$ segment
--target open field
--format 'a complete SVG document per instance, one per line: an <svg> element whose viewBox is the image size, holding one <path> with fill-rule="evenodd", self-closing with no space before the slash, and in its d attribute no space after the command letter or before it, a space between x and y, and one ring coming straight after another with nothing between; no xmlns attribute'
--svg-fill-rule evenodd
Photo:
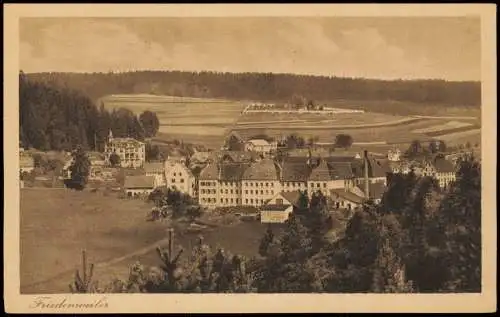
<svg viewBox="0 0 500 317"><path fill-rule="evenodd" d="M155 249L158 244L166 245L168 222L145 222L145 216L151 206L142 200L120 200L112 194L105 196L99 193L77 192L61 189L21 189L21 225L20 232L21 242L20 246L21 264L21 293L61 293L68 292L68 284L73 280L74 270L81 265L81 250L86 248L89 262L96 264L95 277L104 283L114 277L127 278L129 266L139 260L146 265L159 265ZM232 252L252 256L258 251L258 242L267 227L257 222L245 222L231 227L225 227L202 233L207 243L220 246ZM189 251L191 245L196 241L197 235L176 233L176 241Z"/></svg>
<svg viewBox="0 0 500 317"><path fill-rule="evenodd" d="M214 144L213 140L218 137L219 139L216 145L218 148L222 143L222 139L227 127L235 123L245 106L245 104L235 101L193 98L184 98L168 96L140 95L113 95L101 99L106 109L127 108L137 114L139 114L146 110L153 111L157 113L160 123L160 127L159 132L169 139L176 139L191 143L195 140L203 144L208 139Z"/></svg>

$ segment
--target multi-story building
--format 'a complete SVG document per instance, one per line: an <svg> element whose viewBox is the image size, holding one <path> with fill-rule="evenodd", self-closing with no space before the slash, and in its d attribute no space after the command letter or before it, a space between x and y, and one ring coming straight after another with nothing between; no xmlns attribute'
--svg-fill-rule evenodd
<svg viewBox="0 0 500 317"><path fill-rule="evenodd" d="M272 198L274 196L281 191L281 185L279 177L279 170L272 159L264 159L249 166L244 172L241 179L242 187L242 205L258 206L262 205Z"/></svg>
<svg viewBox="0 0 500 317"><path fill-rule="evenodd" d="M219 206L235 206L242 205L242 177L245 171L250 165L249 163L219 163L218 170L218 188L219 192L218 201Z"/></svg>
<svg viewBox="0 0 500 317"><path fill-rule="evenodd" d="M198 181L198 198L200 205L212 208L219 206L219 172L218 167L216 163L209 163L200 173Z"/></svg>
<svg viewBox="0 0 500 317"><path fill-rule="evenodd" d="M279 193L308 191L309 196L318 191L329 197L334 189L340 189L344 191L357 192L357 185L364 184L366 175L369 183L385 185L386 174L382 163L378 163L375 159L369 160L367 175L364 172L364 159L359 160L353 157L342 158L338 157L333 158L307 157L283 157L278 161L268 158L247 162L237 162L229 155L219 157L219 162L210 164L201 171L199 178L199 204L209 207L228 206L238 206L238 205L259 207L264 205ZM363 192L357 194L363 196Z"/></svg>
<svg viewBox="0 0 500 317"><path fill-rule="evenodd" d="M156 189L156 187L165 186L166 184L165 166L164 162L146 162L144 165L145 175L154 177L154 185Z"/></svg>
<svg viewBox="0 0 500 317"><path fill-rule="evenodd" d="M186 165L180 162L176 161L167 160L165 163L165 184L168 188L175 189L179 191L189 195L193 197L195 193L195 179L193 175Z"/></svg>
<svg viewBox="0 0 500 317"><path fill-rule="evenodd" d="M130 168L139 168L144 166L145 160L145 143L132 138L114 138L110 130L107 142L105 148L106 163L110 165L110 157L113 153L117 154L120 158L120 166Z"/></svg>

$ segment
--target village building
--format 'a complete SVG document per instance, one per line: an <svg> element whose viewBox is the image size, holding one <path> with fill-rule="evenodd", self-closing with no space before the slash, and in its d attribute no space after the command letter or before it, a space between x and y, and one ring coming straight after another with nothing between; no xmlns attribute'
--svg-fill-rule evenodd
<svg viewBox="0 0 500 317"><path fill-rule="evenodd" d="M165 178L165 185L171 189L175 189L192 197L194 197L195 191L195 179L192 173L185 164L175 160L168 160L164 162Z"/></svg>
<svg viewBox="0 0 500 317"><path fill-rule="evenodd" d="M219 206L237 206L242 205L242 177L245 171L249 167L250 163L222 163L222 162L218 164L218 170Z"/></svg>
<svg viewBox="0 0 500 317"><path fill-rule="evenodd" d="M139 168L144 166L145 160L145 143L132 138L114 138L112 133L110 130L107 142L106 142L104 151L106 156L106 163L110 165L110 157L113 153L117 154L120 158L120 166L127 168Z"/></svg>
<svg viewBox="0 0 500 317"><path fill-rule="evenodd" d="M286 157L283 161L278 163L278 166L280 175L280 179L282 187L282 191L288 192L289 191L306 191L308 187L308 178L311 172L311 168L307 163L309 158L305 157Z"/></svg>
<svg viewBox="0 0 500 317"><path fill-rule="evenodd" d="M260 208L260 215L261 223L283 223L288 220L289 216L298 205L301 194L299 191L293 191L289 192L282 192L278 193L274 196L265 204Z"/></svg>
<svg viewBox="0 0 500 317"><path fill-rule="evenodd" d="M270 142L264 139L250 139L252 140L248 140L245 144L245 151L254 152L267 156L271 154L272 153L276 152L277 148L277 143L276 141L272 141Z"/></svg>
<svg viewBox="0 0 500 317"><path fill-rule="evenodd" d="M30 173L34 170L35 166L35 162L33 156L30 155L25 153L20 153L19 159L20 173Z"/></svg>
<svg viewBox="0 0 500 317"><path fill-rule="evenodd" d="M401 151L397 148L395 148L388 151L387 157L389 161L396 162L401 161Z"/></svg>
<svg viewBox="0 0 500 317"><path fill-rule="evenodd" d="M440 187L443 188L448 187L448 185L456 180L456 170L452 162L449 161L444 158L435 158L433 161L434 173L435 174L431 175L437 179Z"/></svg>
<svg viewBox="0 0 500 317"><path fill-rule="evenodd" d="M353 210L357 208L361 207L365 199L364 197L351 191L343 189L331 189L330 192L330 197L332 204L335 209L342 209Z"/></svg>
<svg viewBox="0 0 500 317"><path fill-rule="evenodd" d="M328 182L332 183L332 176L330 168L328 165L326 160L320 158L316 159L314 164L317 165L312 170L307 180L308 194L310 197L315 192L321 192L324 196L329 196L329 190ZM311 166L311 163L308 164Z"/></svg>
<svg viewBox="0 0 500 317"><path fill-rule="evenodd" d="M258 207L262 205L280 191L281 191L281 186L278 173L278 170L275 163L272 159L264 159L264 160L254 163L245 170L242 176L241 183L242 181L242 199L243 205Z"/></svg>
<svg viewBox="0 0 500 317"><path fill-rule="evenodd" d="M154 177L154 188L166 185L165 164L164 162L145 162L144 167L145 175Z"/></svg>
<svg viewBox="0 0 500 317"><path fill-rule="evenodd" d="M124 190L127 197L147 197L154 189L154 177L150 176L140 175L136 175L132 176L126 176L124 184Z"/></svg>
<svg viewBox="0 0 500 317"><path fill-rule="evenodd" d="M216 163L209 163L200 173L198 181L198 200L200 205L206 207L210 208L214 208L218 206L219 198L219 174L218 167Z"/></svg>

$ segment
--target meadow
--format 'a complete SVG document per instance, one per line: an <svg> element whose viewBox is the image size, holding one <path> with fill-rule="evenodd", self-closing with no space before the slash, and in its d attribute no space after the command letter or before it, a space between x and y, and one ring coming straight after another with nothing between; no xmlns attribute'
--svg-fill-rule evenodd
<svg viewBox="0 0 500 317"><path fill-rule="evenodd" d="M238 101L147 95L112 95L102 99L107 109L125 107L138 114L145 110L156 111L160 120L160 128L155 140L181 140L185 142L204 145L208 148L217 149L223 144L225 135L232 129L248 136L265 133L275 137L296 133L306 138L317 137L319 142L332 142L337 134L344 133L352 135L355 142L363 143L371 142L373 148L378 141L380 150L387 148L384 144L400 144L404 146L416 138L425 141L437 138L454 142L467 138L477 141L477 129L480 124L480 109L472 107L458 107L397 102L393 101L358 101L340 100L323 103L330 107L358 109L365 110L365 113L348 113L331 116L322 116L315 114L299 114L241 113L247 103ZM463 134L455 134L451 132L460 132Z"/></svg>
<svg viewBox="0 0 500 317"><path fill-rule="evenodd" d="M81 266L81 249L87 250L89 263L95 263L95 278L104 284L115 277L126 278L131 265L139 260L146 265L159 265L155 247L167 245L167 230L172 224L168 222L146 222L146 215L152 206L141 200L118 199L116 193L109 193L84 191L78 192L62 189L21 189L20 220L21 294L44 293L64 293L69 291L69 285L73 280L75 270ZM258 250L258 243L266 227L258 222L244 222L233 226L221 227L203 233L206 242L214 246L220 246L232 252L250 256L255 255ZM176 232L176 241L189 252L191 247L197 238L197 234Z"/></svg>

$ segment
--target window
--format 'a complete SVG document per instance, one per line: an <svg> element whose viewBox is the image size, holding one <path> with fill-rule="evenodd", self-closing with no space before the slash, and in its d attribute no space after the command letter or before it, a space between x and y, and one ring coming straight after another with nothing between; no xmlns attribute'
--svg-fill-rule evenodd
<svg viewBox="0 0 500 317"><path fill-rule="evenodd" d="M223 203L223 199L221 197L220 202Z"/></svg>
<svg viewBox="0 0 500 317"><path fill-rule="evenodd" d="M245 190L245 194L248 194L248 190Z"/></svg>
<svg viewBox="0 0 500 317"><path fill-rule="evenodd" d="M269 190L266 190L266 194L269 194Z"/></svg>
<svg viewBox="0 0 500 317"><path fill-rule="evenodd" d="M183 178L179 180L181 181L179 182L184 183L184 179Z"/></svg>
<svg viewBox="0 0 500 317"><path fill-rule="evenodd" d="M226 204L229 202L228 198L225 199Z"/></svg>
<svg viewBox="0 0 500 317"><path fill-rule="evenodd" d="M276 204L279 205L283 205L283 199L276 199Z"/></svg>
<svg viewBox="0 0 500 317"><path fill-rule="evenodd" d="M179 173L179 176L182 176L182 173Z"/></svg>
<svg viewBox="0 0 500 317"><path fill-rule="evenodd" d="M175 183L175 179L171 179L171 182L174 183Z"/></svg>
<svg viewBox="0 0 500 317"><path fill-rule="evenodd" d="M327 187L327 183L323 183L323 187L326 188Z"/></svg>
<svg viewBox="0 0 500 317"><path fill-rule="evenodd" d="M225 194L228 194L228 189L226 189L225 192Z"/></svg>
<svg viewBox="0 0 500 317"><path fill-rule="evenodd" d="M251 204L253 204L253 199L250 199Z"/></svg>
<svg viewBox="0 0 500 317"><path fill-rule="evenodd" d="M173 176L176 176L176 173L174 171Z"/></svg>
<svg viewBox="0 0 500 317"><path fill-rule="evenodd" d="M221 195L223 192L222 188L220 191Z"/></svg>
<svg viewBox="0 0 500 317"><path fill-rule="evenodd" d="M320 186L320 183L317 183L317 188L321 187Z"/></svg>
<svg viewBox="0 0 500 317"><path fill-rule="evenodd" d="M265 183L265 186L268 187L269 185L269 183Z"/></svg>
<svg viewBox="0 0 500 317"><path fill-rule="evenodd" d="M231 203L233 203L233 198L230 199Z"/></svg>
<svg viewBox="0 0 500 317"><path fill-rule="evenodd" d="M245 204L248 204L248 199L245 199Z"/></svg>
<svg viewBox="0 0 500 317"><path fill-rule="evenodd" d="M262 190L259 192L262 194L264 194L264 191Z"/></svg>

